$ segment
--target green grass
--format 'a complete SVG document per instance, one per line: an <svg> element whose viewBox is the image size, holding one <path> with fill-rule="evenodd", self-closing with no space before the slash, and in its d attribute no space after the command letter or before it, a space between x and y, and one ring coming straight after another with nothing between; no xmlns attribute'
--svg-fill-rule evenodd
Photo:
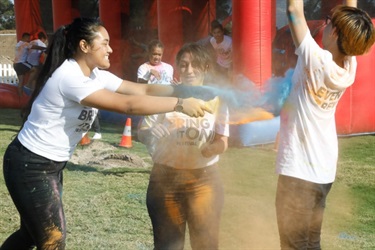
<svg viewBox="0 0 375 250"><path fill-rule="evenodd" d="M82 166L69 163L64 173L64 207L67 220L67 249L80 249L84 250L99 249L131 250L136 249L152 249L152 230L145 203L146 192L150 168L139 170L118 168L107 170L100 169L90 166ZM221 158L220 167L225 190L225 204L221 223L220 250L278 249L278 236L274 205L277 176L274 172L275 158L276 154L273 150L273 144L249 148L230 148ZM327 206L323 227L322 242L324 249L375 249L375 243L375 136L360 136L339 139L340 150L337 179L328 197ZM18 227L19 221L18 215L6 189L2 174L0 174L0 243ZM18 111L2 109L0 113L0 155L2 156L7 146L18 130L20 122ZM103 141L112 145L118 145L124 126L102 123ZM133 147L129 149L119 147L118 151L136 153L150 162L145 147L133 139ZM82 149L79 145L76 154ZM187 242L187 249L191 248ZM2 160L0 169L2 173Z"/></svg>

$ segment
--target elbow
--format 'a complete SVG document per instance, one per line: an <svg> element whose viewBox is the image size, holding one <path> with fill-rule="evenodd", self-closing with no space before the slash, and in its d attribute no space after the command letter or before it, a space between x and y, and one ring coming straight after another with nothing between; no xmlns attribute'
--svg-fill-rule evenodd
<svg viewBox="0 0 375 250"><path fill-rule="evenodd" d="M300 15L300 11L299 7L290 4L290 5L287 6L286 11L287 17L289 22L294 22L296 18Z"/></svg>

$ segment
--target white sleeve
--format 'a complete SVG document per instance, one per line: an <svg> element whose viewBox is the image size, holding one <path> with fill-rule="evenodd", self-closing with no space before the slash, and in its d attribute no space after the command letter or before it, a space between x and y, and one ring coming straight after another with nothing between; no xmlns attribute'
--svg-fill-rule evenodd
<svg viewBox="0 0 375 250"><path fill-rule="evenodd" d="M172 66L168 64L168 68L167 73L169 77L170 75L171 80L173 80L173 78L174 70Z"/></svg>
<svg viewBox="0 0 375 250"><path fill-rule="evenodd" d="M143 65L139 66L137 73L137 78L143 79L148 81L150 77L150 72L146 64L141 64Z"/></svg>
<svg viewBox="0 0 375 250"><path fill-rule="evenodd" d="M104 84L104 88L113 92L115 92L120 86L123 80L114 74L106 70L99 70L98 68L98 75L99 81L103 83Z"/></svg>
<svg viewBox="0 0 375 250"><path fill-rule="evenodd" d="M216 118L215 125L215 133L225 136L229 137L230 132L229 127L229 111L227 106L225 105L220 105L218 110L218 114Z"/></svg>
<svg viewBox="0 0 375 250"><path fill-rule="evenodd" d="M81 101L89 95L101 89L107 89L113 92L117 90L122 82L122 79L111 73L105 70L101 70L95 69L93 72L94 76L93 79L85 76L80 76L74 75L76 76L67 75L60 81L59 86L62 95L72 100L80 103Z"/></svg>

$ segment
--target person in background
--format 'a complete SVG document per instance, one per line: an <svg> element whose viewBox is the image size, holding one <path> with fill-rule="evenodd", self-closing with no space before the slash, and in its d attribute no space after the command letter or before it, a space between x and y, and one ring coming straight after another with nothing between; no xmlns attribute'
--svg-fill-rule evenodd
<svg viewBox="0 0 375 250"><path fill-rule="evenodd" d="M327 17L322 39L323 48L321 48L312 37L304 15L304 0L286 0L287 16L298 59L292 80L294 86L281 112L281 124L279 136L279 143L276 166L276 171L279 175L276 196L276 210L281 249L320 249L321 231L327 196L335 179L338 154L338 142L335 123L335 113L336 107L345 90L352 85L355 79L357 65L355 56L367 53L375 41L375 33L371 18L365 11L358 9L356 0L347 0L344 5L340 5L334 8L331 16Z"/></svg>
<svg viewBox="0 0 375 250"><path fill-rule="evenodd" d="M26 62L32 66L30 70L28 72L28 82L27 86L31 89L34 89L35 82L35 78L37 74L41 67L41 59L42 55L46 49L47 47L47 37L44 32L39 32L37 36L38 36L38 38L30 42L30 47L31 45L33 49L29 50L27 55Z"/></svg>
<svg viewBox="0 0 375 250"><path fill-rule="evenodd" d="M164 45L158 40L152 40L148 46L148 57L149 61L139 66L137 73L137 82L141 83L158 84L170 84L173 80L173 67L169 64L162 62L162 58L164 50Z"/></svg>
<svg viewBox="0 0 375 250"><path fill-rule="evenodd" d="M22 96L23 90L24 76L30 69L31 68L24 64L26 61L29 48L30 37L31 37L30 33L26 32L22 34L22 37L20 41L16 44L15 49L15 57L13 63L13 67L16 72L18 79L18 93L21 97Z"/></svg>
<svg viewBox="0 0 375 250"><path fill-rule="evenodd" d="M148 212L152 222L154 239L154 249L166 249L175 250L184 248L186 226L189 226L190 242L193 249L218 249L219 239L219 229L221 213L223 205L223 189L218 168L219 155L225 152L228 146L229 127L227 107L222 106L213 114L207 114L199 118L193 118L178 112L172 112L149 116L144 119L138 131L138 139L147 146L154 162L147 191L147 204ZM181 84L191 86L202 86L206 77L212 70L212 61L209 54L205 48L196 44L186 44L181 48L176 57L176 62L180 75Z"/></svg>
<svg viewBox="0 0 375 250"><path fill-rule="evenodd" d="M211 32L212 36L210 42L215 51L216 55L216 70L227 79L231 81L232 75L232 38L224 34L224 27L216 20L211 21Z"/></svg>
<svg viewBox="0 0 375 250"><path fill-rule="evenodd" d="M100 122L100 112L99 109L96 117L93 122L92 127L93 132L94 130L94 134L92 138L94 140L98 140L102 139L101 129Z"/></svg>
<svg viewBox="0 0 375 250"><path fill-rule="evenodd" d="M184 99L173 97L161 97L174 95L174 87L169 85L149 84L140 84L124 80L105 70L110 67L110 56L113 51L109 44L110 39L107 31L99 20L95 18L76 18L71 24L61 27L55 32L49 45L47 58L37 78L36 85L31 97L30 102L23 112L24 122L18 134L6 149L3 159L3 171L5 183L19 214L21 223L19 229L7 238L0 249L5 250L16 250L31 249L35 246L39 249L65 249L66 225L62 201L63 185L63 170L79 142L89 129L99 109L128 114L146 115L169 112L176 110L192 117L200 117L205 115L206 111L212 112L204 101L193 98Z"/></svg>

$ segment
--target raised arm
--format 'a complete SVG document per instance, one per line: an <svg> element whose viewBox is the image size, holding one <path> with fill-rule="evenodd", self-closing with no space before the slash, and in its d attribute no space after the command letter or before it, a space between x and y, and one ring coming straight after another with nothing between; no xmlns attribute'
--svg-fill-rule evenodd
<svg viewBox="0 0 375 250"><path fill-rule="evenodd" d="M305 36L308 29L307 23L304 14L304 1L302 0L287 0L287 4L286 9L289 25L294 43L296 48L298 48Z"/></svg>
<svg viewBox="0 0 375 250"><path fill-rule="evenodd" d="M357 0L344 0L343 3L345 5L352 7L357 7Z"/></svg>

